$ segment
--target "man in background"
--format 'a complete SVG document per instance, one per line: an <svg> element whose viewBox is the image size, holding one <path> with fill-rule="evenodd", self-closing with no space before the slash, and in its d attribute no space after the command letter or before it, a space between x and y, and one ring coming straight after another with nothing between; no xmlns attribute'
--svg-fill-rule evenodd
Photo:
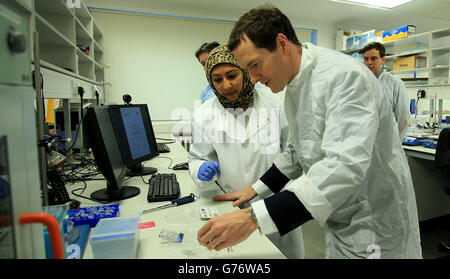
<svg viewBox="0 0 450 279"><path fill-rule="evenodd" d="M210 43L203 43L200 47L195 53L195 55L198 60L206 72L206 61L209 54L214 48L220 45L217 41L214 41ZM207 100L215 95L211 88L209 84L208 84L205 89L201 92L200 99L202 104Z"/></svg>
<svg viewBox="0 0 450 279"><path fill-rule="evenodd" d="M402 140L406 134L409 126L411 116L409 106L410 108L410 100L407 94L405 85L401 79L385 71L383 65L385 61L385 48L381 43L373 42L368 44L363 48L362 52L364 59L364 63L375 75L383 87L383 88L388 95L398 126L400 138Z"/></svg>

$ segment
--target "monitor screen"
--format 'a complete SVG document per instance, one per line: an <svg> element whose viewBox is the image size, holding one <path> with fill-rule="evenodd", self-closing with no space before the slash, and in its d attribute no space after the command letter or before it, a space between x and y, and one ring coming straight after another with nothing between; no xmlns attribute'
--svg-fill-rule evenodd
<svg viewBox="0 0 450 279"><path fill-rule="evenodd" d="M121 107L120 110L125 130L128 143L131 153L131 159L136 160L142 157L149 155L151 151L149 145L140 108L138 107Z"/></svg>
<svg viewBox="0 0 450 279"><path fill-rule="evenodd" d="M157 148L156 141L147 105L143 104L139 104L135 105L112 105L108 108L114 128L115 134L117 138L123 161L129 168L127 175L146 175L154 173L158 170L154 168L148 167L143 167L141 163L151 159L159 155Z"/></svg>
<svg viewBox="0 0 450 279"><path fill-rule="evenodd" d="M132 186L121 186L127 170L127 166L122 159L119 145L109 112L107 107L94 107L87 109L84 123L87 130L87 135L98 168L107 181L107 188L92 193L91 197L97 200L106 201L113 201L120 200L132 197L140 193L140 189Z"/></svg>

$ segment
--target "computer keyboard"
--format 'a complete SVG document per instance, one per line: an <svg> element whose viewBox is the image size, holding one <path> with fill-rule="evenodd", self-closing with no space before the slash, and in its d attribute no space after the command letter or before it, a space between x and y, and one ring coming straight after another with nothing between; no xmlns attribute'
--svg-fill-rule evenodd
<svg viewBox="0 0 450 279"><path fill-rule="evenodd" d="M162 143L157 143L158 154L159 153L166 153L170 152L170 149L166 144Z"/></svg>
<svg viewBox="0 0 450 279"><path fill-rule="evenodd" d="M179 184L177 181L176 175L172 173L161 173L155 174L149 179L149 189L147 198L148 202L169 201L179 198L180 194L180 189Z"/></svg>

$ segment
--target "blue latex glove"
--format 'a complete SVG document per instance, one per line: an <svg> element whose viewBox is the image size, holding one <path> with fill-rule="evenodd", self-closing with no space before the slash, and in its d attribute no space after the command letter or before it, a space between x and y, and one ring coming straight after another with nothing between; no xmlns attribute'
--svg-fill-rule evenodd
<svg viewBox="0 0 450 279"><path fill-rule="evenodd" d="M204 162L200 167L197 175L200 180L205 181L209 181L213 178L216 173L219 174L220 174L219 165L217 162Z"/></svg>

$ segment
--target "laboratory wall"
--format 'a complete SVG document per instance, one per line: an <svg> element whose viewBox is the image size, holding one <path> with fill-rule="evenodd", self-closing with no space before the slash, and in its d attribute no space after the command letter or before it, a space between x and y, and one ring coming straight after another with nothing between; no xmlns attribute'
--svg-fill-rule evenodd
<svg viewBox="0 0 450 279"><path fill-rule="evenodd" d="M107 103L123 103L122 94L131 94L133 103L147 103L153 120L185 119L199 100L200 93L207 83L204 71L194 55L195 52L202 43L216 40L220 43L225 43L233 24L217 22L210 23L185 19L130 14L98 12L94 11L93 15L96 22L103 33L104 62L111 67L105 70L105 79L113 85L107 88L106 97ZM181 116L187 113L186 117Z"/></svg>
<svg viewBox="0 0 450 279"><path fill-rule="evenodd" d="M199 103L200 92L206 87L207 81L203 69L196 59L194 53L203 42L210 42L215 40L222 44L227 43L230 32L235 22L228 22L143 14L127 13L94 10L92 14L103 34L104 58L104 63L110 67L105 70L105 79L113 85L106 88L106 102L111 103L123 103L122 94L131 94L134 103L147 103L153 120L170 120L189 119L190 115ZM326 24L318 24L304 22L302 26L292 23L297 27L303 27L307 30L300 29L295 30L301 42L309 41L311 37L311 30L316 26L321 26L317 31L317 44L329 47L334 46L334 26Z"/></svg>

